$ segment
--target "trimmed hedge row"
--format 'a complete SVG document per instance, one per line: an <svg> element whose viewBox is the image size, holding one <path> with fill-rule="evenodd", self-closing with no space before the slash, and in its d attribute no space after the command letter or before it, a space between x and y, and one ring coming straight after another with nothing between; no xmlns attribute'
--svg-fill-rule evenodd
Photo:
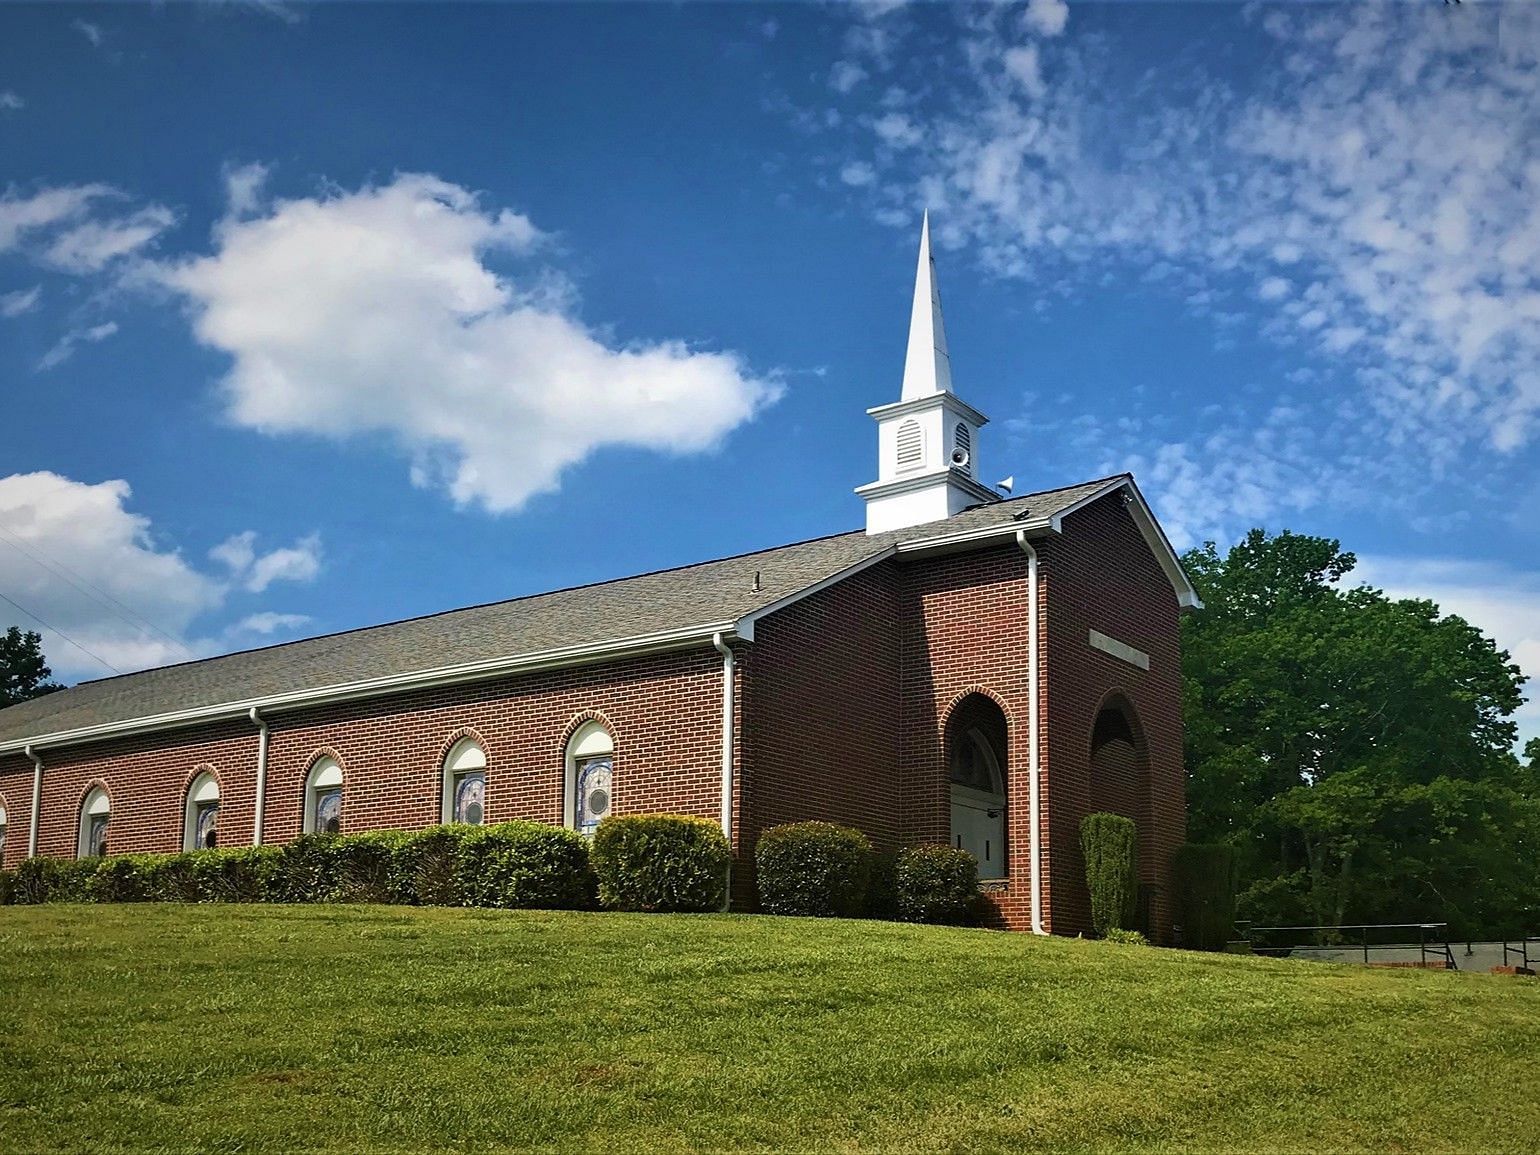
<svg viewBox="0 0 1540 1155"><path fill-rule="evenodd" d="M441 826L421 831L382 831L348 835L306 835L280 847L252 847L197 851L170 855L131 854L84 860L28 859L14 872L0 872L0 899L16 903L73 902L372 902L419 905L456 905L578 910L594 906L596 884L586 839L572 831L530 822L513 822L491 827Z"/></svg>
<svg viewBox="0 0 1540 1155"><path fill-rule="evenodd" d="M129 854L83 860L28 858L16 871L0 871L0 903L95 902L233 902L318 903L354 902L548 909L604 908L633 911L714 911L725 905L732 851L715 822L667 814L605 818L590 841L570 830L522 821L493 826L443 825L420 831L379 831L348 835L310 834L281 846L217 849L167 855ZM924 846L876 855L864 834L847 827L811 821L764 832L755 858L763 906L772 913L853 917L863 915L917 922L964 923L975 921L980 908L976 862L969 853L943 846Z"/></svg>
<svg viewBox="0 0 1540 1155"><path fill-rule="evenodd" d="M965 924L976 921L981 909L977 861L968 853L948 846L923 846L875 854L867 837L854 829L824 822L804 822L772 828L761 834L756 851L756 874L761 904L769 913L821 917L869 917L915 922Z"/></svg>

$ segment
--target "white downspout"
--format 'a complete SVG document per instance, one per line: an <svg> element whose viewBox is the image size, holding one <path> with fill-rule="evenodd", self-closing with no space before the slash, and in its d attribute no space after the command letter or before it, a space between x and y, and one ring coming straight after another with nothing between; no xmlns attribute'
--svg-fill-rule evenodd
<svg viewBox="0 0 1540 1155"><path fill-rule="evenodd" d="M712 639L713 646L723 657L722 729L721 748L721 803L720 820L723 833L732 847L732 807L735 699L735 659L731 646L726 643L721 632L715 632ZM729 859L728 886L723 909L729 909L731 898L731 865Z"/></svg>
<svg viewBox="0 0 1540 1155"><path fill-rule="evenodd" d="M253 845L259 846L263 844L265 813L265 800L269 743L269 731L268 724L259 714L257 707L251 707L248 715L253 724L258 728L259 738L256 771L256 789L254 815Z"/></svg>
<svg viewBox="0 0 1540 1155"><path fill-rule="evenodd" d="M34 770L28 842L28 857L37 857L40 826L40 812L42 791L43 765L41 755L34 752L33 747L29 744L24 747L24 754L33 762Z"/></svg>
<svg viewBox="0 0 1540 1155"><path fill-rule="evenodd" d="M1028 626L1029 642L1028 665L1029 819L1031 930L1036 935L1047 935L1043 922L1040 817L1040 712L1038 600L1038 556L1034 547L1027 541L1025 530L1017 530L1016 535L1017 546L1026 554L1028 561Z"/></svg>

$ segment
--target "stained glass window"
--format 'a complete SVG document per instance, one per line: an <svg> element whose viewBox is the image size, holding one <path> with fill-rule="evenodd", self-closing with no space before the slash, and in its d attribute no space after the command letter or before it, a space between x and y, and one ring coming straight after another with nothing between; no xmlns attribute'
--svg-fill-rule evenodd
<svg viewBox="0 0 1540 1155"><path fill-rule="evenodd" d="M99 815L90 817L87 837L88 857L105 857L108 852L108 838L109 816L105 815Z"/></svg>
<svg viewBox="0 0 1540 1155"><path fill-rule="evenodd" d="M217 823L219 808L218 802L197 804L195 820L195 849L217 849Z"/></svg>
<svg viewBox="0 0 1540 1155"><path fill-rule="evenodd" d="M611 803L612 757L606 755L581 760L578 765L576 799L576 825L580 832L590 833L609 812Z"/></svg>
<svg viewBox="0 0 1540 1155"><path fill-rule="evenodd" d="M479 825L483 823L486 779L483 771L474 771L456 775L454 781L453 821L463 823Z"/></svg>
<svg viewBox="0 0 1540 1155"><path fill-rule="evenodd" d="M314 831L318 833L336 834L340 832L340 823L342 807L342 791L340 787L324 787L316 789L314 796Z"/></svg>

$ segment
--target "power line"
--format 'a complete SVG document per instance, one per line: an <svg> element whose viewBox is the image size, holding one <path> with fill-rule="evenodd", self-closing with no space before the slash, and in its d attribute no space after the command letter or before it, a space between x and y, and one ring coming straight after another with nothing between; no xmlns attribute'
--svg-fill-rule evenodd
<svg viewBox="0 0 1540 1155"><path fill-rule="evenodd" d="M57 635L90 657L115 674L122 674L123 672L58 628L53 626L36 614L28 610L0 591L0 599L9 604L17 610Z"/></svg>
<svg viewBox="0 0 1540 1155"><path fill-rule="evenodd" d="M0 525L0 536L15 548L48 571L53 573L84 595L91 598L137 630L149 630L174 646L191 660L198 656L181 641L168 632L134 611L56 559L51 560L39 550L24 543L4 527Z"/></svg>

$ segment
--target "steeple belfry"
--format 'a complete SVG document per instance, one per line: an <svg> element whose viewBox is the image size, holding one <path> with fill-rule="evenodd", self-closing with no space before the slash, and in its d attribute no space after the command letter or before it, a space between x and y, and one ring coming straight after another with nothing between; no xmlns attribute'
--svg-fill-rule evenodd
<svg viewBox="0 0 1540 1155"><path fill-rule="evenodd" d="M940 300L931 250L927 210L923 219L901 398L909 400L951 390L951 373Z"/></svg>
<svg viewBox="0 0 1540 1155"><path fill-rule="evenodd" d="M880 533L947 518L971 506L998 500L997 494L977 481L978 432L988 419L953 394L949 357L930 243L927 211L923 223L900 401L867 410L879 425L879 478L855 491L867 501L867 533Z"/></svg>

